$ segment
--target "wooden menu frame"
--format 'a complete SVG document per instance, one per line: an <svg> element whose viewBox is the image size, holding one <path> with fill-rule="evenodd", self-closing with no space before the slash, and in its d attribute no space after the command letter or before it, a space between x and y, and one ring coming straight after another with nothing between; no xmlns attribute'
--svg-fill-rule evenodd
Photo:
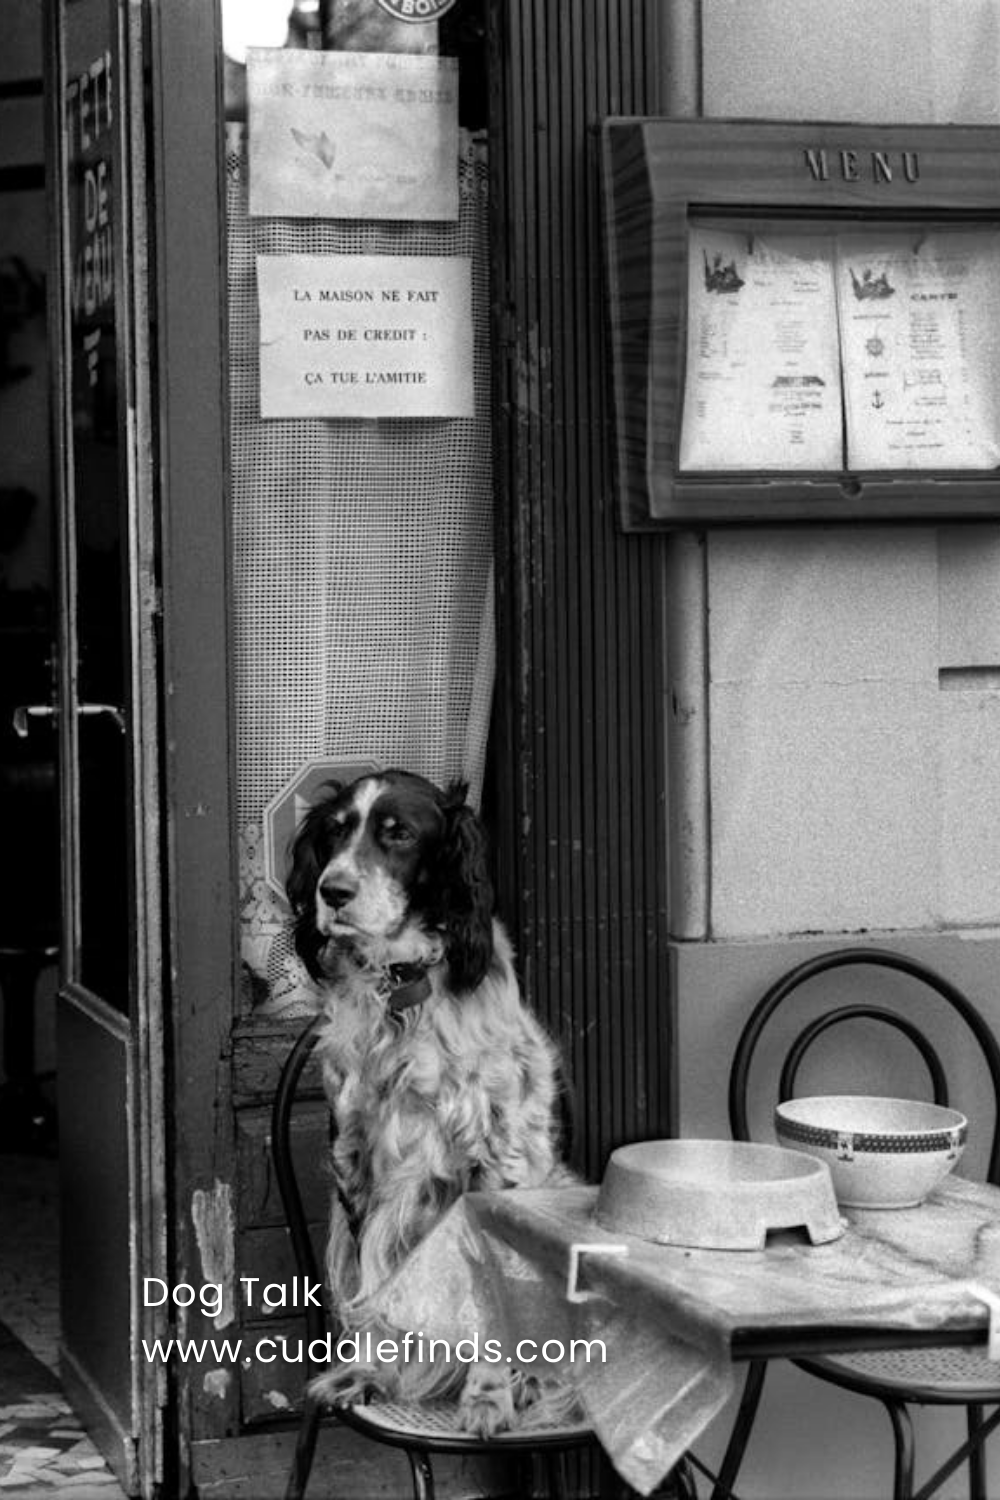
<svg viewBox="0 0 1000 1500"><path fill-rule="evenodd" d="M614 393L616 490L625 530L654 530L682 525L905 520L949 521L1000 518L1000 468L765 470L689 471L680 467L679 446L685 379L689 239L692 220L735 217L781 221L805 230L821 221L851 230L926 223L950 228L967 225L1000 230L1000 127L886 126L612 117L602 127L608 307Z"/></svg>

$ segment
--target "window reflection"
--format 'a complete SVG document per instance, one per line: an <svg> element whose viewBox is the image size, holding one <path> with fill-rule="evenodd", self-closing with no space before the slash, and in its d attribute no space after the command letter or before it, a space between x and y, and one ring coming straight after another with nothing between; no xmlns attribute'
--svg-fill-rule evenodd
<svg viewBox="0 0 1000 1500"><path fill-rule="evenodd" d="M223 0L222 12L223 46L227 58L238 64L244 64L248 47L282 47L288 45L307 46L319 42L319 0L299 0L290 7L289 0Z"/></svg>

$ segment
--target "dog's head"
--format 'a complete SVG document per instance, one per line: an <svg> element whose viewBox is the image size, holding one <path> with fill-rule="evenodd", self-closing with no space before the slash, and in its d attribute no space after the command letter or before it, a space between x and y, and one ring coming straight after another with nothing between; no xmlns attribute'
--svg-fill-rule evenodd
<svg viewBox="0 0 1000 1500"><path fill-rule="evenodd" d="M297 828L292 847L292 868L285 888L296 919L296 948L314 979L323 976L322 954L329 943L341 944L366 956L392 954L394 959L406 959L408 939L440 934L451 988L456 992L472 990L484 977L493 953L492 922L493 893L488 874L486 840L480 821L465 801L467 786L457 781L441 791L424 778L398 769L362 777L345 788L330 782L328 793L311 807Z"/></svg>

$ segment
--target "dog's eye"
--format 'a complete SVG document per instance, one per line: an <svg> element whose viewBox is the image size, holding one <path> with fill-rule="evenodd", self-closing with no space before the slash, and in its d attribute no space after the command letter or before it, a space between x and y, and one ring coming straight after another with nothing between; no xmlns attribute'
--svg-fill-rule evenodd
<svg viewBox="0 0 1000 1500"><path fill-rule="evenodd" d="M383 837L389 843L404 845L412 843L415 838L413 831L405 824L395 817L390 816L383 819L380 830Z"/></svg>

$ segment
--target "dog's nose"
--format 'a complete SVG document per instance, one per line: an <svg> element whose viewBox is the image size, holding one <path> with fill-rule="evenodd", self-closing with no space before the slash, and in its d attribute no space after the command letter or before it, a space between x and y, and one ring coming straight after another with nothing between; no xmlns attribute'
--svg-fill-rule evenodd
<svg viewBox="0 0 1000 1500"><path fill-rule="evenodd" d="M319 893L325 904L334 909L338 909L346 905L356 893L356 888L346 883L342 879L338 880L329 879L322 882L319 887Z"/></svg>

